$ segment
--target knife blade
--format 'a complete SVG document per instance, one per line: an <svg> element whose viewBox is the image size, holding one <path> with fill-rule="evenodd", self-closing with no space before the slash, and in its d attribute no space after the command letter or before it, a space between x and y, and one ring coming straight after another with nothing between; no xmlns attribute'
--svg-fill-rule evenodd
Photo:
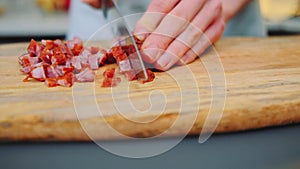
<svg viewBox="0 0 300 169"><path fill-rule="evenodd" d="M111 5L110 2L111 1L112 1L112 8L115 8L116 13L118 16L119 21L122 26L123 29L117 29L118 32L119 30L119 35L126 38L125 42L127 46L128 45L133 45L136 51L137 52L128 56L127 56L130 63L131 68L133 69L135 74L138 79L138 80L147 81L148 79L148 75L146 70L145 65L142 59L142 56L138 48L138 46L131 31L127 22L123 15L121 14L120 9L117 3L117 0L103 0L101 2L103 10L103 14L106 19L109 5Z"/></svg>

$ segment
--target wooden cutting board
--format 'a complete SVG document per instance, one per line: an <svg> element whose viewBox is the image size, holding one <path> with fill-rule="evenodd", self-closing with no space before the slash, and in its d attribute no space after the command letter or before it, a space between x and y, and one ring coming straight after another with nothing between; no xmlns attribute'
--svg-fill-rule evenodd
<svg viewBox="0 0 300 169"><path fill-rule="evenodd" d="M187 131L193 135L198 135L204 126L217 133L239 131L300 122L300 35L291 37L257 38L224 38L215 45L216 50L212 49L195 62L187 66L173 68L170 72L156 73L156 78L154 82L142 85L137 82L127 83L124 79L118 87L112 88L101 88L102 73L106 68L101 68L97 73L96 83L77 84L72 88L48 88L39 82L22 82L24 75L18 71L20 67L17 62L17 57L25 52L26 44L0 45L0 140L18 141L25 140L86 141L92 139L102 140L111 139L120 139L122 134L131 137L141 137L185 135ZM225 72L218 66L218 55L223 65ZM222 81L222 77L226 77L226 81ZM216 123L218 128L213 130ZM226 82L224 87L221 82ZM226 94L225 101L222 97ZM219 116L221 120L217 124ZM223 112L223 103L225 103Z"/></svg>

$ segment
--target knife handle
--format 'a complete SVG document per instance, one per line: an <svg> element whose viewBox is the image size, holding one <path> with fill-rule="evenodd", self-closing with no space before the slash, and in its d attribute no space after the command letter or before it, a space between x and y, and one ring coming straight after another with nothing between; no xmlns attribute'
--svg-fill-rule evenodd
<svg viewBox="0 0 300 169"><path fill-rule="evenodd" d="M110 0L99 0L101 5L101 10L102 8L104 18L107 19L108 15L109 1Z"/></svg>

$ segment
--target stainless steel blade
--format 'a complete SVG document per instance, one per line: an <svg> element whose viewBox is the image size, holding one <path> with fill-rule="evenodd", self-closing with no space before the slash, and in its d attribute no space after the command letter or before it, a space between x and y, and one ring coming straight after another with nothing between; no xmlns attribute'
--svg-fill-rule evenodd
<svg viewBox="0 0 300 169"><path fill-rule="evenodd" d="M120 30L119 28L118 31L122 31L120 33L120 35L126 38L126 45L128 45L132 44L134 47L136 51L136 53L132 55L128 56L129 61L131 66L135 73L138 79L138 80L142 80L146 81L148 80L148 76L146 70L141 54L138 48L138 46L131 31L130 30L129 26L125 19L123 15L121 14L120 9L117 3L117 0L112 0L114 7L116 10L117 15L119 15L119 19L121 20L121 24L124 25L125 29Z"/></svg>

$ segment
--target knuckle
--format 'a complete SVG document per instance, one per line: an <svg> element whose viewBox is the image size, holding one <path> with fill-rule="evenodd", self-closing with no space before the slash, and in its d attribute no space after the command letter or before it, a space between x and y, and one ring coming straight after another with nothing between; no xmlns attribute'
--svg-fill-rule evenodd
<svg viewBox="0 0 300 169"><path fill-rule="evenodd" d="M181 10L174 10L172 13L172 15L178 19L186 21L189 17L189 15L187 11Z"/></svg>
<svg viewBox="0 0 300 169"><path fill-rule="evenodd" d="M224 32L226 25L224 21L222 19L220 25L220 29L223 33Z"/></svg>
<svg viewBox="0 0 300 169"><path fill-rule="evenodd" d="M197 55L193 52L189 52L186 56L182 62L185 64L191 63L191 62L197 58Z"/></svg>
<svg viewBox="0 0 300 169"><path fill-rule="evenodd" d="M159 0L156 0L152 1L153 8L157 10L156 12L167 12L168 7L169 9L170 3L172 0L162 0L164 1Z"/></svg>
<svg viewBox="0 0 300 169"><path fill-rule="evenodd" d="M213 0L212 3L212 7L216 14L217 13L221 13L223 9L223 6L221 1L219 0Z"/></svg>
<svg viewBox="0 0 300 169"><path fill-rule="evenodd" d="M189 34L188 38L189 37L191 40L190 40L191 42L189 43L193 43L193 41L198 40L203 33L204 32L200 29L202 28L200 28L195 25L191 25L187 30Z"/></svg>
<svg viewBox="0 0 300 169"><path fill-rule="evenodd" d="M170 47L171 48L167 51L171 54L175 56L183 56L186 51L187 47L185 43L187 42L184 42L177 40L175 41L174 41Z"/></svg>
<svg viewBox="0 0 300 169"><path fill-rule="evenodd" d="M168 44L168 37L165 36L161 34L157 33L153 33L144 41L143 46L146 48L150 48L148 47L160 49L165 49Z"/></svg>
<svg viewBox="0 0 300 169"><path fill-rule="evenodd" d="M153 43L155 43L155 47L156 45L158 49L166 49L167 45L168 47L168 41L167 43L166 37L160 36L156 37L158 38L153 39Z"/></svg>
<svg viewBox="0 0 300 169"><path fill-rule="evenodd" d="M152 4L153 8L158 9L164 8L162 7L166 5L165 1L161 1L163 2L157 0L153 0L155 1L152 1Z"/></svg>
<svg viewBox="0 0 300 169"><path fill-rule="evenodd" d="M163 67L158 64L159 63L154 63L154 67L158 70L163 71L167 71L169 69L167 67Z"/></svg>

